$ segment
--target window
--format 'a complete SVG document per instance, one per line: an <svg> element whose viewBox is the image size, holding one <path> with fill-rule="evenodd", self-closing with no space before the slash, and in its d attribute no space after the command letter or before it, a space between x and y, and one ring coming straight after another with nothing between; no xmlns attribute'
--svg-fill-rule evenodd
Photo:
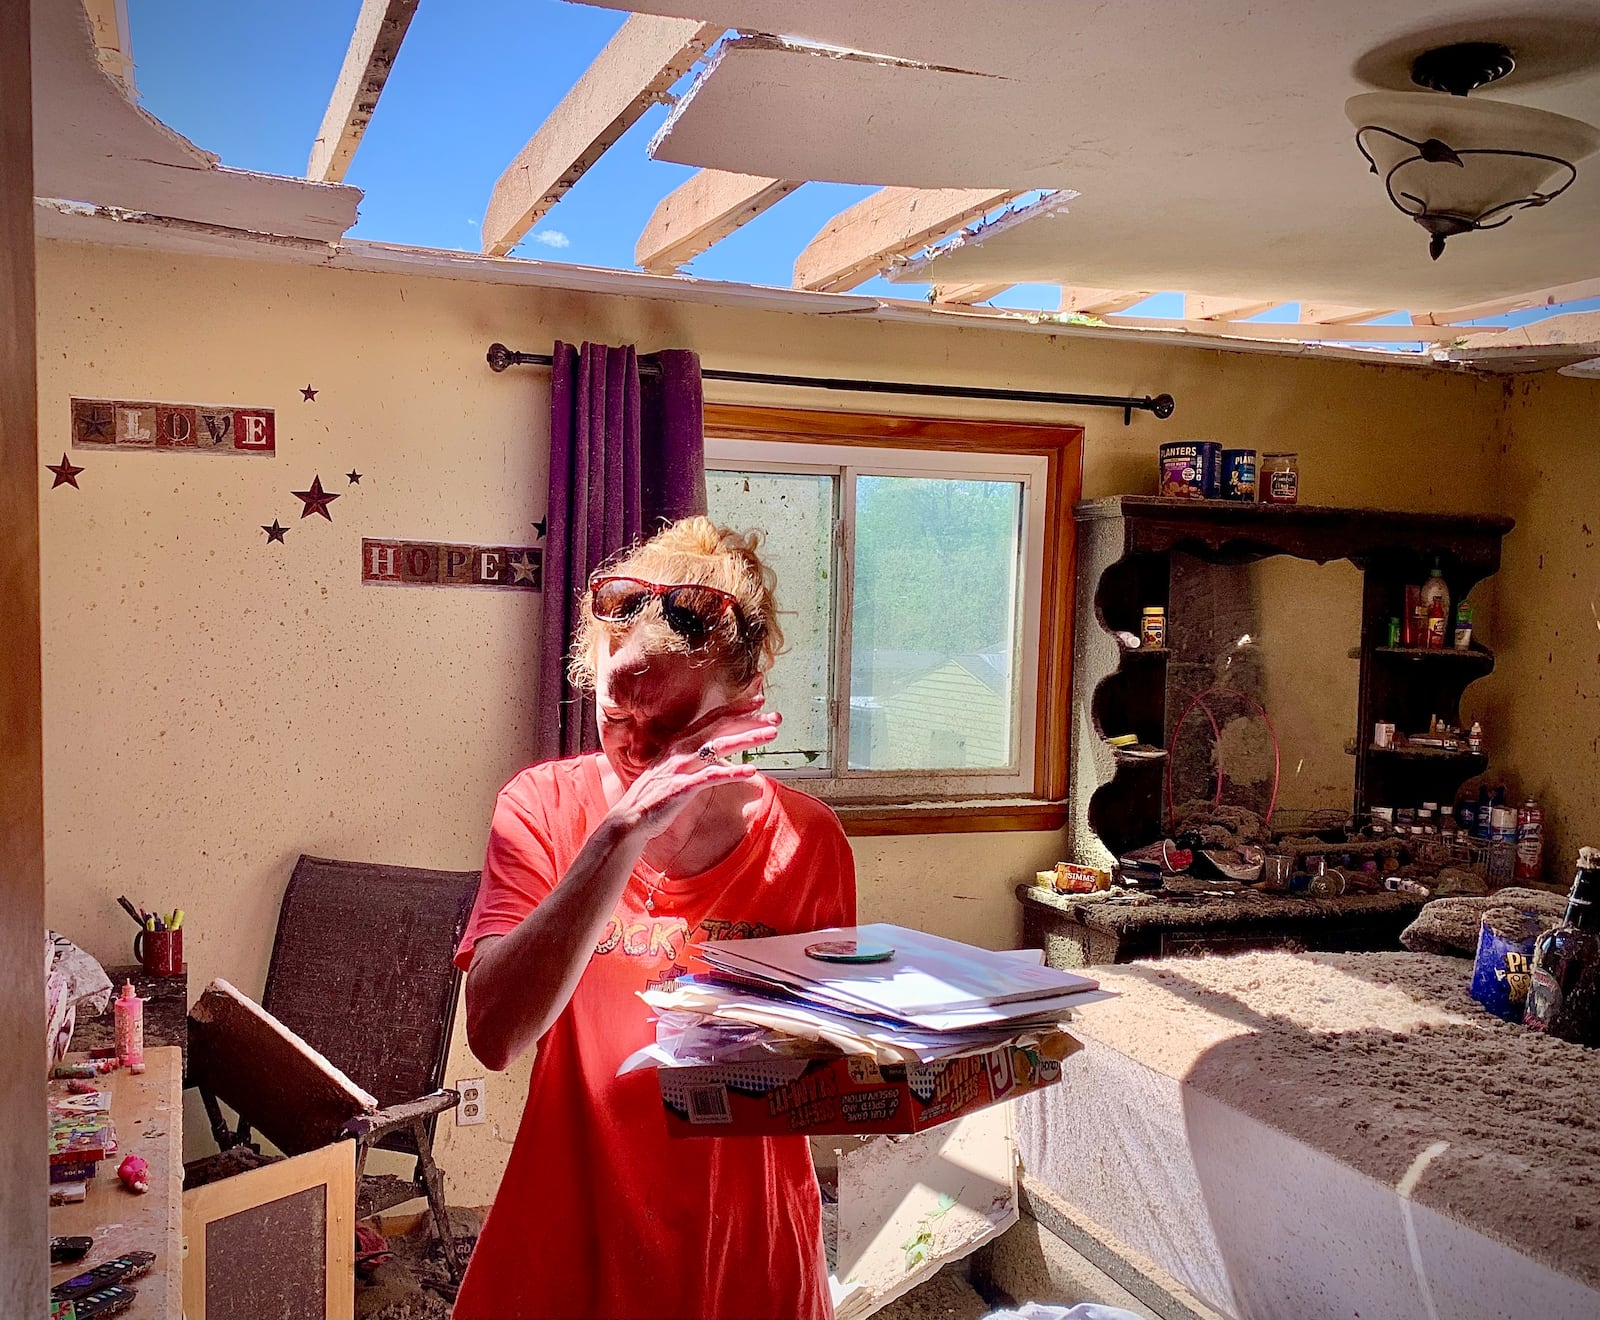
<svg viewBox="0 0 1600 1320"><path fill-rule="evenodd" d="M918 831L934 816L968 821L948 828L994 828L978 818L1047 829L1038 811L1018 816L1016 805L1059 797L1065 783L1065 655L1069 653L1070 501L1078 496L1081 431L1065 428L893 418L707 405L707 456L709 511L719 522L766 531L765 553L778 575L778 602L787 645L769 681L769 703L786 715L783 733L760 757L765 767L836 803L850 821ZM1059 693L1059 700L1040 701L1045 689Z"/></svg>

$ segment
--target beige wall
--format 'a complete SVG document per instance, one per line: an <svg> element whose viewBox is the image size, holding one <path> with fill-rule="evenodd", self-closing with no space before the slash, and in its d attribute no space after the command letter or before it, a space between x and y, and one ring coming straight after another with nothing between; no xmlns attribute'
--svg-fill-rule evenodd
<svg viewBox="0 0 1600 1320"><path fill-rule="evenodd" d="M40 257L40 454L53 462L67 445L71 395L267 405L279 410L275 460L112 452L81 455L80 488L44 492L43 551L47 857L50 920L108 961L123 960L132 928L112 898L186 908L192 986L220 975L259 992L281 891L298 852L454 869L478 863L494 790L526 760L538 599L513 593L361 587L357 555L362 535L515 543L544 511L546 376L534 369L493 376L482 362L489 341L542 350L556 337L694 348L720 367L1116 393L1173 392L1180 410L1172 421L1036 406L894 399L897 411L1079 422L1087 428L1085 494L1152 490L1155 445L1191 436L1300 452L1307 501L1481 510L1497 508L1499 384L1409 369L755 311L45 243ZM861 912L997 946L1016 938L1015 882L1061 854L1056 834L858 840ZM489 1124L444 1132L454 1198L487 1201L513 1133L523 1074L491 1080ZM331 522L300 520L293 496L315 474L340 493ZM860 398L720 389L714 397L800 406L863 406ZM268 546L258 527L278 517L291 527L286 546ZM451 1077L481 1072L459 1048ZM355 489L341 475L354 466L366 475Z"/></svg>
<svg viewBox="0 0 1600 1320"><path fill-rule="evenodd" d="M1518 528L1505 542L1495 634L1489 640L1497 655L1497 669L1482 698L1495 776L1504 774L1515 792L1534 795L1545 808L1547 821L1547 879L1569 884L1578 846L1600 846L1600 531L1600 382L1548 374L1514 378L1507 386L1504 425L1504 511L1517 518Z"/></svg>

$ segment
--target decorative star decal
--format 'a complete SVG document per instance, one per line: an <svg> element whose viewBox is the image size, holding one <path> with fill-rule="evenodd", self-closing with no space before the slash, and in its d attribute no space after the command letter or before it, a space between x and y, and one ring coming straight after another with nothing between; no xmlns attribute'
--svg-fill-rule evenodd
<svg viewBox="0 0 1600 1320"><path fill-rule="evenodd" d="M81 419L84 438L110 436L111 417L107 414L97 411L85 412Z"/></svg>
<svg viewBox="0 0 1600 1320"><path fill-rule="evenodd" d="M359 471L352 470L346 474L348 482L353 485L360 483L362 475Z"/></svg>
<svg viewBox="0 0 1600 1320"><path fill-rule="evenodd" d="M288 529L280 525L275 517L273 525L263 525L262 529L267 535L267 540L269 544L274 542L285 543L285 537Z"/></svg>
<svg viewBox="0 0 1600 1320"><path fill-rule="evenodd" d="M316 512L331 522L331 515L328 511L328 505L334 500L341 497L338 493L329 493L324 491L320 484L320 476L315 476L309 490L290 492L303 501L302 519Z"/></svg>
<svg viewBox="0 0 1600 1320"><path fill-rule="evenodd" d="M512 584L526 582L530 584L536 584L537 580L536 571L536 563L528 552L524 552L508 559L507 564L513 573Z"/></svg>
<svg viewBox="0 0 1600 1320"><path fill-rule="evenodd" d="M314 401L319 391L313 388L309 384L300 391L302 393L303 401Z"/></svg>
<svg viewBox="0 0 1600 1320"><path fill-rule="evenodd" d="M540 539L546 536L547 519L541 519L531 523Z"/></svg>
<svg viewBox="0 0 1600 1320"><path fill-rule="evenodd" d="M60 465L45 465L48 470L53 473L55 478L52 484L52 489L65 484L69 485L76 489L81 489L78 485L76 478L85 468L78 466L72 465L68 456L64 451Z"/></svg>

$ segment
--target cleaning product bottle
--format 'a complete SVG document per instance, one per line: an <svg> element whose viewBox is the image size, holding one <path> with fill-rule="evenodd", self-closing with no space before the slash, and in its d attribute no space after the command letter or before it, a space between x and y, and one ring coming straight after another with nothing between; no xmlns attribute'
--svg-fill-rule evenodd
<svg viewBox="0 0 1600 1320"><path fill-rule="evenodd" d="M1431 574L1421 587L1421 601L1423 613L1427 620L1427 636L1418 644L1441 649L1446 643L1446 632L1451 613L1451 603L1449 587L1442 573L1442 560L1436 556Z"/></svg>
<svg viewBox="0 0 1600 1320"><path fill-rule="evenodd" d="M1542 877L1544 841L1543 835L1544 818L1542 810L1534 798L1529 796L1517 812L1515 879L1520 880L1536 880Z"/></svg>
<svg viewBox="0 0 1600 1320"><path fill-rule="evenodd" d="M1541 936L1536 942L1524 1021L1531 1027L1582 1045L1600 1046L1600 849L1580 848L1576 875L1563 923Z"/></svg>
<svg viewBox="0 0 1600 1320"><path fill-rule="evenodd" d="M143 1041L143 1000L138 997L130 981L125 981L119 996L114 1002L114 1038L119 1063L129 1068L130 1072L141 1074L144 1070Z"/></svg>

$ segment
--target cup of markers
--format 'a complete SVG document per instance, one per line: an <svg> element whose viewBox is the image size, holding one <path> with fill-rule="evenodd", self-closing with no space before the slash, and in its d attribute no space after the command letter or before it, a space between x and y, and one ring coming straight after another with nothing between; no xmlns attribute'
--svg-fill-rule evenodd
<svg viewBox="0 0 1600 1320"><path fill-rule="evenodd" d="M136 907L124 897L119 897L118 903L138 924L140 928L133 941L134 958L147 973L160 976L182 975L186 970L183 955L183 935L184 909L174 909L170 914L152 913Z"/></svg>

